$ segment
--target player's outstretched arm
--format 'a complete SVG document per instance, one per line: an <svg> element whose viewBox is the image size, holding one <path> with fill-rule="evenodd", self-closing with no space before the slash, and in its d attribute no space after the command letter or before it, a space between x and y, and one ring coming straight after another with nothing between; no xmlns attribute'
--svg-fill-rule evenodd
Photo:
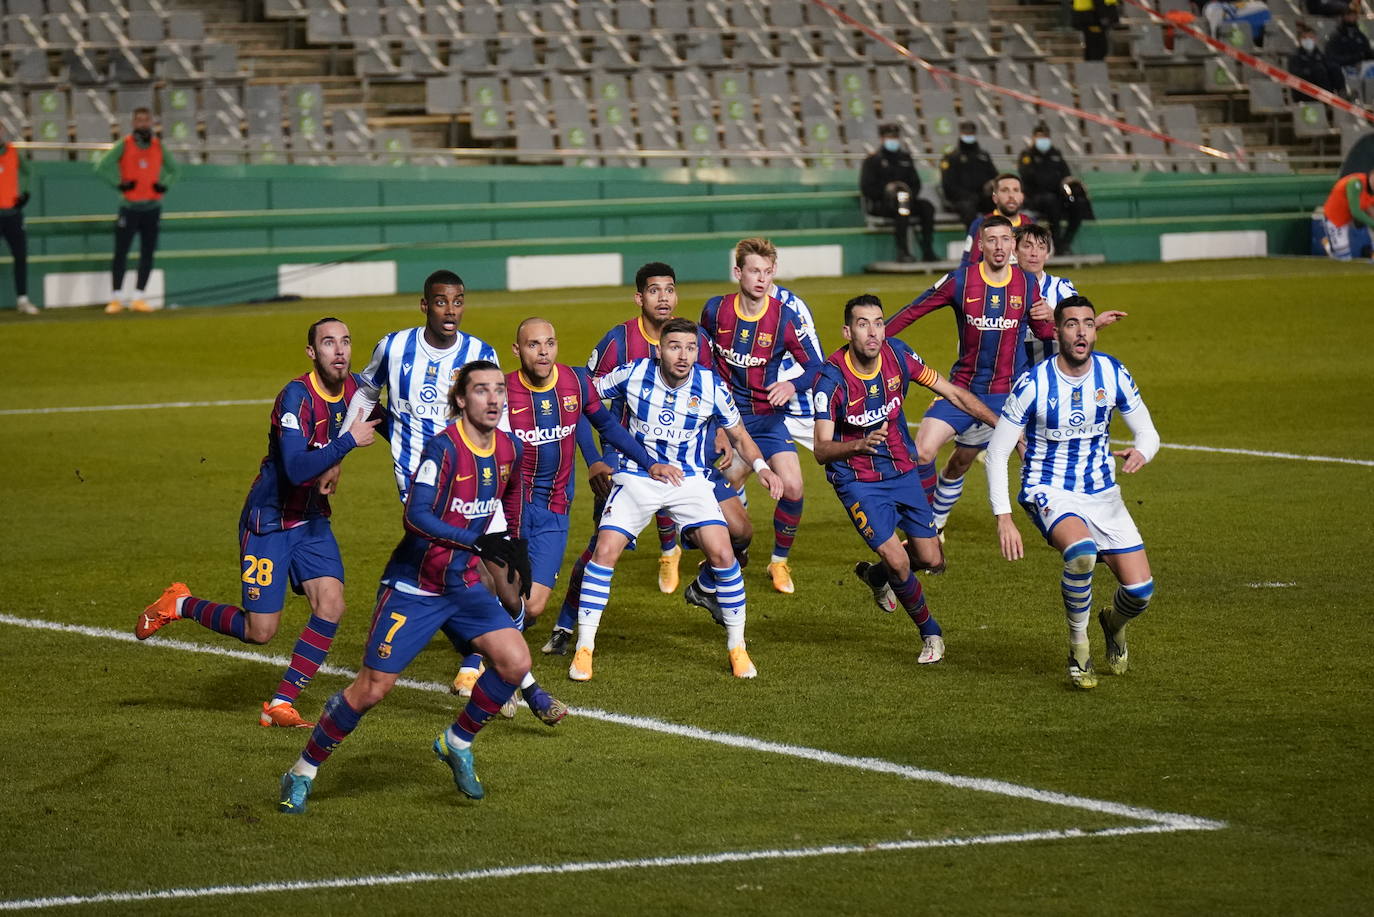
<svg viewBox="0 0 1374 917"><path fill-rule="evenodd" d="M1021 435L1022 426L1003 416L997 423L987 449L986 468L990 501L997 523L999 545L1006 560L1019 560L1023 555L1023 546L1020 534L1011 517L1012 510L1009 491L1008 464L1010 455Z"/></svg>
<svg viewBox="0 0 1374 917"><path fill-rule="evenodd" d="M1121 415L1133 431L1134 439L1132 447L1122 450L1114 451L1112 454L1123 459L1122 473L1133 473L1139 470L1154 457L1160 446L1160 437L1154 426L1149 412L1143 402L1138 402L1134 409Z"/></svg>
<svg viewBox="0 0 1374 917"><path fill-rule="evenodd" d="M955 280L953 274L945 274L932 286L910 303L900 309L885 321L886 334L890 337L894 336L918 319L944 306L952 306L955 301L954 295Z"/></svg>
<svg viewBox="0 0 1374 917"><path fill-rule="evenodd" d="M1121 310L1105 310L1097 314L1095 320L1095 324L1098 329L1114 323L1128 317L1128 313Z"/></svg>
<svg viewBox="0 0 1374 917"><path fill-rule="evenodd" d="M934 381L927 386L937 394L945 398L956 407L990 426L995 426L999 420L998 415L991 411L982 400L968 390L956 385L937 373Z"/></svg>

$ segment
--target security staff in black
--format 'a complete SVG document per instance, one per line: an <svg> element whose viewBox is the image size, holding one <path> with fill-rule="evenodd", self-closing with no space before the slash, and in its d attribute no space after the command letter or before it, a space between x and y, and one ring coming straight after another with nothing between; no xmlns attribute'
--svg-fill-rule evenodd
<svg viewBox="0 0 1374 917"><path fill-rule="evenodd" d="M1092 216L1085 190L1073 176L1061 153L1051 142L1048 127L1042 122L1034 127L1032 144L1020 153L1019 172L1025 197L1024 209L1034 212L1041 222L1048 224L1053 236L1055 253L1071 254L1071 244L1083 220ZM1067 217L1067 229L1062 227Z"/></svg>
<svg viewBox="0 0 1374 917"><path fill-rule="evenodd" d="M1109 29L1119 21L1120 13L1117 0L1072 0L1072 9L1071 20L1073 27L1081 31L1083 36L1085 61L1096 61L1105 59L1109 48Z"/></svg>
<svg viewBox="0 0 1374 917"><path fill-rule="evenodd" d="M966 120L959 123L959 144L942 158L940 165L942 174L941 183L942 194L948 206L958 214L966 230L977 215L993 210L989 185L998 172L989 155L977 142L975 122Z"/></svg>
<svg viewBox="0 0 1374 917"><path fill-rule="evenodd" d="M894 122L879 125L880 148L868 156L861 165L860 190L865 213L892 219L899 262L913 262L909 239L909 229L914 215L919 230L924 261L932 261L937 259L932 246L934 234L934 207L930 202L919 197L922 184L909 151L902 145L900 126Z"/></svg>

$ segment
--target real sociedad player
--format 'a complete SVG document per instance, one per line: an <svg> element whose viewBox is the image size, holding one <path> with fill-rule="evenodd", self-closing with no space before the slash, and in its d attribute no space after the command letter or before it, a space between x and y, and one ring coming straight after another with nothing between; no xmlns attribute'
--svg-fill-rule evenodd
<svg viewBox="0 0 1374 917"><path fill-rule="evenodd" d="M1016 263L1033 277L1047 308L1052 309L1062 300L1078 293L1070 279L1049 274L1044 266L1053 252L1053 238L1049 229L1041 224L1028 223L1014 230ZM943 534L951 511L961 496L966 473L991 436L985 425L980 424L955 438L955 447L938 477L931 503L937 529ZM1056 352L1055 338L1037 338L1031 323L1025 323L1023 342L1023 357L1014 371L1014 377L1019 376L1022 371ZM1103 311L1097 318L1097 327L1101 328L1125 317L1128 313L1118 310Z"/></svg>
<svg viewBox="0 0 1374 917"><path fill-rule="evenodd" d="M1109 672L1123 675L1129 667L1125 627L1147 609L1155 587L1140 534L1123 501L1116 481L1113 457L1122 458L1122 473L1135 473L1155 456L1161 441L1130 372L1113 357L1095 352L1095 309L1087 297L1077 296L1062 300L1054 310L1059 353L1021 376L1005 403L987 452L989 494L1004 558L1017 561L1024 553L1021 536L1011 516L1007 465L1010 453L1024 431L1027 442L1018 501L1048 542L1062 557L1061 589L1069 630L1068 678L1074 686L1086 689L1097 685L1086 629L1092 605L1092 578L1097 557L1103 558L1119 582L1111 607L1099 613ZM1114 411L1119 411L1135 436L1131 448L1111 451L1110 425Z"/></svg>
<svg viewBox="0 0 1374 917"><path fill-rule="evenodd" d="M658 360L643 359L619 368L596 381L597 390L604 398L623 398L630 409L629 430L658 462L678 466L686 477L678 487L652 479L644 468L630 461L615 476L615 483L600 521L593 558L586 566L579 598L577 646L568 674L573 681L591 680L596 634L609 597L614 565L657 509L667 509L683 532L693 531L712 568L731 668L735 677L752 678L758 673L744 645L745 595L743 580L709 472L713 424L723 428L733 447L744 455L774 498L782 493L782 481L771 471L744 427L728 388L712 371L698 364L699 328L689 320L675 317L663 327Z"/></svg>
<svg viewBox="0 0 1374 917"><path fill-rule="evenodd" d="M387 392L387 418L381 432L390 441L397 487L403 504L424 444L447 426L448 394L460 368L478 359L498 363L496 352L489 344L459 329L466 307L465 286L461 278L449 269L431 272L424 284L420 310L425 317L424 325L387 334L378 342L360 380L359 387L349 404L348 419L370 416L384 388Z"/></svg>
<svg viewBox="0 0 1374 917"><path fill-rule="evenodd" d="M574 496L574 445L578 422L585 417L610 445L658 480L673 484L680 483L683 475L677 469L656 462L608 410L588 380L586 372L557 362L558 341L552 324L543 318L526 318L518 328L514 350L522 368L507 374L508 426L525 447L520 466L524 493L519 530L529 545L532 576L531 594L524 606L528 621L543 613L563 559L569 527L568 515Z"/></svg>
<svg viewBox="0 0 1374 917"><path fill-rule="evenodd" d="M636 271L634 299L640 314L607 330L592 352L586 365L591 382L625 363L646 358L656 358L662 327L675 313L678 303L675 272L671 266L661 262L649 262ZM595 546L594 531L588 544L573 565L557 622L549 639L541 650L546 654L565 655L576 621L576 606L583 571ZM665 594L676 592L680 582L679 564L682 552L678 542L676 526L665 512L656 516L660 547L658 587ZM599 520L618 460L617 450L603 440L603 454L593 461L586 440L580 440L588 465L588 477L593 496L593 523ZM605 405L621 423L625 422L624 405L608 400Z"/></svg>
<svg viewBox="0 0 1374 917"><path fill-rule="evenodd" d="M821 367L822 357L805 334L798 314L769 295L777 260L777 248L767 239L749 238L736 244L733 275L739 284L738 291L709 299L702 311L701 326L711 346L717 372L728 385L750 436L785 486L774 513L774 549L767 569L774 589L788 595L795 591L788 560L803 510L803 482L795 445L786 428L786 406L795 394L809 391ZM791 379L780 378L782 354L789 353L803 368L802 374Z"/></svg>
<svg viewBox="0 0 1374 917"><path fill-rule="evenodd" d="M917 319L948 306L954 314L959 341L958 354L949 376L951 382L974 393L995 412L1005 399L1022 353L1021 341L1024 324L1029 321L1041 338L1052 332L1051 313L1044 305L1034 279L1024 269L1010 263L1014 242L1010 221L999 215L984 220L980 233L985 258L980 262L955 269L887 320L886 333L891 338ZM926 411L915 436L921 482L929 501L933 499L937 476L935 460L941 447L957 436L972 445L991 437L991 426L972 429L981 422L938 396Z"/></svg>
<svg viewBox="0 0 1374 917"><path fill-rule="evenodd" d="M343 561L330 525L330 502L340 462L352 449L372 444L376 422L359 419L344 428L344 410L359 381L351 371L351 338L346 324L329 316L309 326L306 353L312 362L312 371L289 382L277 396L271 415L267 453L245 500L239 523L242 607L227 605L192 596L185 583L174 583L138 618L134 633L143 641L174 620L189 618L211 630L251 644L267 644L277 633L288 584L309 601L312 613L293 650L291 660L271 701L264 702L259 721L262 726L309 727L293 705L325 660L345 610Z"/></svg>
<svg viewBox="0 0 1374 917"><path fill-rule="evenodd" d="M976 396L944 379L900 340L886 338L882 303L876 296L865 294L847 301L844 312L844 336L849 343L830 356L813 393L815 409L815 454L859 535L881 559L875 564L860 562L854 571L871 589L880 608L891 613L899 602L919 629L923 644L917 663L938 663L946 654L942 630L930 611L913 568L939 568L944 561L931 514L915 470L916 450L908 429L903 404L911 381L931 389L983 422L992 423L997 418ZM903 543L896 532L900 527L909 538Z"/></svg>
<svg viewBox="0 0 1374 917"><path fill-rule="evenodd" d="M520 446L515 436L497 429L506 404L506 377L495 363L476 361L462 368L450 391L449 406L456 419L425 445L409 487L404 516L405 533L383 573L362 667L352 683L329 699L299 759L280 779L279 812L303 814L319 767L358 725L363 715L383 700L411 662L441 629L471 643L490 663L455 722L433 742L434 753L450 767L459 792L480 800L486 792L474 769L471 747L475 735L514 693L530 667L530 654L523 638L502 603L480 582L478 557L505 568L509 579L528 593L530 574L526 542L509 532L489 533L486 526L505 504L514 518L521 499Z"/></svg>

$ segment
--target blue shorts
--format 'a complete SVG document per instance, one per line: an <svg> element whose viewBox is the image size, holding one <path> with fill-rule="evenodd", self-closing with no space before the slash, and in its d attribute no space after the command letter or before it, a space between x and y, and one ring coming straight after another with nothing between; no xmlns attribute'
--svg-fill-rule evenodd
<svg viewBox="0 0 1374 917"><path fill-rule="evenodd" d="M860 536L874 550L896 534L898 527L910 538L925 538L937 536L933 515L917 473L910 471L898 477L878 482L852 482L836 485L836 493Z"/></svg>
<svg viewBox="0 0 1374 917"><path fill-rule="evenodd" d="M340 551L327 517L318 517L292 529L257 535L244 528L240 528L242 605L245 611L258 614L277 614L284 606L288 581L296 594L303 594L302 583L315 578L331 577L343 582L344 570Z"/></svg>
<svg viewBox="0 0 1374 917"><path fill-rule="evenodd" d="M727 500L740 497L740 493L731 486L725 474L713 465L707 470L706 475L713 485L715 497L718 503L723 503Z"/></svg>
<svg viewBox="0 0 1374 917"><path fill-rule="evenodd" d="M990 437L991 429L975 418L960 409L944 398L938 396L931 404L923 416L927 418L934 418L949 424L955 431L956 435L965 433L974 426L984 426L987 430L988 436L980 442L960 443L981 448L986 446L986 439ZM976 396L994 413L999 415L1008 395L1004 394L980 394Z"/></svg>
<svg viewBox="0 0 1374 917"><path fill-rule="evenodd" d="M773 455L783 452L797 453L796 446L786 425L786 415L779 414L754 415L745 413L742 417L743 426L755 443L765 459L770 459Z"/></svg>
<svg viewBox="0 0 1374 917"><path fill-rule="evenodd" d="M456 647L460 640L468 643L484 634L505 628L514 628L514 622L496 597L480 584L456 589L441 596L413 595L383 584L379 589L377 603L364 654L364 665L382 672L401 673L442 628Z"/></svg>
<svg viewBox="0 0 1374 917"><path fill-rule="evenodd" d="M569 518L567 514L554 512L541 504L525 503L522 510L520 530L522 536L527 540L533 582L552 588L556 582L566 548L569 530Z"/></svg>

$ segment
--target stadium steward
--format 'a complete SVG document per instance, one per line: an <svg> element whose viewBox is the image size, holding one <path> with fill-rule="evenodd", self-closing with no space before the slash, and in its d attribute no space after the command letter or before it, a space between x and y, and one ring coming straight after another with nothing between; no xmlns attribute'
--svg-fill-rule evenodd
<svg viewBox="0 0 1374 917"><path fill-rule="evenodd" d="M161 307L148 302L146 290L153 268L158 239L163 197L178 177L177 161L155 133L152 112L144 106L133 111L131 133L120 140L95 163L95 171L120 192L123 198L115 226L110 299L105 310L107 314L117 314L128 308L138 312L149 312ZM141 239L135 291L131 298L124 288L128 253L136 235Z"/></svg>
<svg viewBox="0 0 1374 917"><path fill-rule="evenodd" d="M9 141L4 121L0 121L0 231L10 251L14 267L14 285L16 296L16 308L21 314L32 315L38 314L39 310L31 301L27 294L27 237L23 219L23 210L31 198L27 187L27 167L24 159Z"/></svg>
<svg viewBox="0 0 1374 917"><path fill-rule="evenodd" d="M992 206L986 186L999 174L990 156L977 142L976 123L971 120L964 120L959 123L959 143L941 159L941 191L947 205L958 214L965 228L970 226L979 213L987 212Z"/></svg>
<svg viewBox="0 0 1374 917"><path fill-rule="evenodd" d="M863 161L860 176L860 189L865 213L892 220L898 262L911 262L915 260L911 252L910 233L912 222L918 226L923 259L927 261L937 260L933 249L934 231L934 206L919 196L922 184L911 155L902 141L900 124L892 122L879 125L880 146Z"/></svg>

